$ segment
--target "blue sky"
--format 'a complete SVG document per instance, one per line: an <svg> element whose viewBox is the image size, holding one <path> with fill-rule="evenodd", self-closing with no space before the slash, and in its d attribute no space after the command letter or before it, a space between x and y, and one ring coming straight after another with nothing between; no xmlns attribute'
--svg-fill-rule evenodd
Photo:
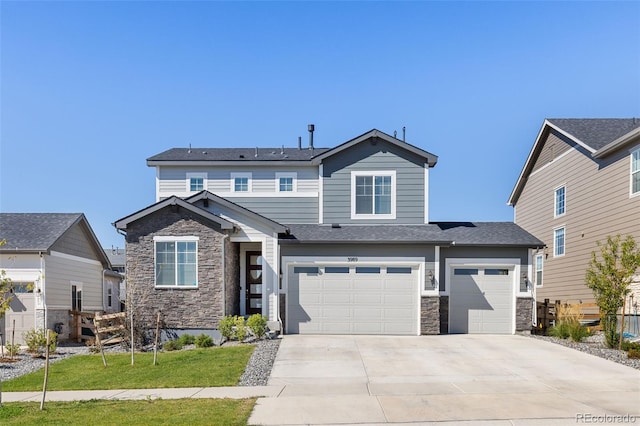
<svg viewBox="0 0 640 426"><path fill-rule="evenodd" d="M512 221L513 211L506 203L544 118L640 117L640 2L144 2L22 2L0 1L0 212L84 212L104 247L125 245L110 223L155 202L155 173L144 160L171 147L296 146L299 135L307 142L307 124L315 123L315 146L332 147L374 128L392 134L406 126L406 141L439 156L439 162L430 174L430 216L432 220Z"/></svg>

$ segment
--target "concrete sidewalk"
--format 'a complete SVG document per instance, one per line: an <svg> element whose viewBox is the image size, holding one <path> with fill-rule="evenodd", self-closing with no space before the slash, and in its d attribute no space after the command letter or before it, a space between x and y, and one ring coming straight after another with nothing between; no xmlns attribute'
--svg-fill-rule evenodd
<svg viewBox="0 0 640 426"><path fill-rule="evenodd" d="M222 398L239 399L259 397L275 397L281 393L283 386L249 386L227 387L185 388L141 389L97 390L67 391L48 391L46 395L46 401L74 401L98 399L111 400L130 400L163 399L202 398ZM12 402L41 401L43 392L2 392L2 402Z"/></svg>

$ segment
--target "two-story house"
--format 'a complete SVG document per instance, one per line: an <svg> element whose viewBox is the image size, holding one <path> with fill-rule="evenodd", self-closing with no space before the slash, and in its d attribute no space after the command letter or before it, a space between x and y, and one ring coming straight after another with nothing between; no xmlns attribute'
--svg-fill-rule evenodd
<svg viewBox="0 0 640 426"><path fill-rule="evenodd" d="M592 251L599 253L597 242L605 242L609 235L632 235L640 244L640 119L627 119L546 119L543 124L508 201L514 208L514 222L545 242L545 247L534 254L534 280L538 299L560 300L573 303L594 301L593 293L584 283ZM640 297L640 278L633 286L636 303Z"/></svg>
<svg viewBox="0 0 640 426"><path fill-rule="evenodd" d="M150 326L161 311L166 325L176 329L214 330L223 315L265 314L273 326L286 333L378 334L507 333L531 330L533 293L529 278L533 270L529 252L543 243L513 223L429 222L429 177L438 157L426 151L375 129L332 148L314 148L312 130L308 147L289 148L174 148L147 159L148 166L156 168L156 203L113 223L126 237L128 305L142 322Z"/></svg>

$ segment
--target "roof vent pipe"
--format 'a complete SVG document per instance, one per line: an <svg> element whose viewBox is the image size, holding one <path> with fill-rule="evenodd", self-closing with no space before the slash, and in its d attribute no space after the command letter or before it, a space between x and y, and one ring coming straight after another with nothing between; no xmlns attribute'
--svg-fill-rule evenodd
<svg viewBox="0 0 640 426"><path fill-rule="evenodd" d="M258 157L258 147L256 147L255 150L255 157Z"/></svg>
<svg viewBox="0 0 640 426"><path fill-rule="evenodd" d="M282 145L281 148L281 155L284 155L284 145Z"/></svg>
<svg viewBox="0 0 640 426"><path fill-rule="evenodd" d="M313 140L313 135L315 128L314 124L310 124L308 125L309 137L309 149L314 149Z"/></svg>
<svg viewBox="0 0 640 426"><path fill-rule="evenodd" d="M406 128L404 125L402 129L403 133L403 142L405 142Z"/></svg>
<svg viewBox="0 0 640 426"><path fill-rule="evenodd" d="M301 150L302 148L302 137L300 136L298 136L298 149Z"/></svg>

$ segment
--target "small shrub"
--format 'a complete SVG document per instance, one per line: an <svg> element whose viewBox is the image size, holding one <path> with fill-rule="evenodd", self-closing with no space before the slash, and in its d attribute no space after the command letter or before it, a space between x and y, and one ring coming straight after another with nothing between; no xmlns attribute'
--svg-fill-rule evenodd
<svg viewBox="0 0 640 426"><path fill-rule="evenodd" d="M172 351L179 350L183 348L183 345L180 339L176 339L178 340L172 340L168 341L163 344L162 348L167 351Z"/></svg>
<svg viewBox="0 0 640 426"><path fill-rule="evenodd" d="M222 336L227 340L231 340L234 334L234 330L235 320L233 316L225 316L220 322L218 328Z"/></svg>
<svg viewBox="0 0 640 426"><path fill-rule="evenodd" d="M636 359L640 359L640 349L633 349L633 348L628 351L627 356L629 358Z"/></svg>
<svg viewBox="0 0 640 426"><path fill-rule="evenodd" d="M13 357L19 354L20 349L20 345L18 344L8 344L5 346L7 350L9 356Z"/></svg>
<svg viewBox="0 0 640 426"><path fill-rule="evenodd" d="M55 353L57 349L57 339L58 335L56 332L49 330L50 335L49 352L51 353ZM45 339L45 346L46 344L46 337Z"/></svg>
<svg viewBox="0 0 640 426"><path fill-rule="evenodd" d="M573 323L569 325L569 333L572 340L576 342L581 342L584 338L589 336L590 333L587 327L579 323Z"/></svg>
<svg viewBox="0 0 640 426"><path fill-rule="evenodd" d="M261 339L265 335L266 331L267 320L266 317L260 314L254 314L247 319L246 323L251 332L256 338Z"/></svg>
<svg viewBox="0 0 640 426"><path fill-rule="evenodd" d="M214 345L213 339L209 336L203 333L203 334L198 335L195 339L195 346L198 348L203 348L210 347Z"/></svg>
<svg viewBox="0 0 640 426"><path fill-rule="evenodd" d="M188 334L184 334L179 337L180 344L181 343L184 347L184 345L188 345L196 343L195 342L195 336Z"/></svg>
<svg viewBox="0 0 640 426"><path fill-rule="evenodd" d="M45 350L47 342L47 338L45 330L41 329L31 329L23 335L28 348L27 351L35 356L41 355ZM56 351L57 347L57 333L50 330L48 330L50 338L49 347L49 352L52 353Z"/></svg>
<svg viewBox="0 0 640 426"><path fill-rule="evenodd" d="M548 333L551 336L560 338L565 339L570 336L570 326L568 322L559 321L557 324L549 328Z"/></svg>
<svg viewBox="0 0 640 426"><path fill-rule="evenodd" d="M625 351L636 350L640 350L640 342L632 342L625 340L624 339L621 346L623 348L621 349Z"/></svg>
<svg viewBox="0 0 640 426"><path fill-rule="evenodd" d="M234 333L234 337L240 342L244 341L244 338L245 340L247 334L244 317L240 316L236 316L234 319L235 325Z"/></svg>

